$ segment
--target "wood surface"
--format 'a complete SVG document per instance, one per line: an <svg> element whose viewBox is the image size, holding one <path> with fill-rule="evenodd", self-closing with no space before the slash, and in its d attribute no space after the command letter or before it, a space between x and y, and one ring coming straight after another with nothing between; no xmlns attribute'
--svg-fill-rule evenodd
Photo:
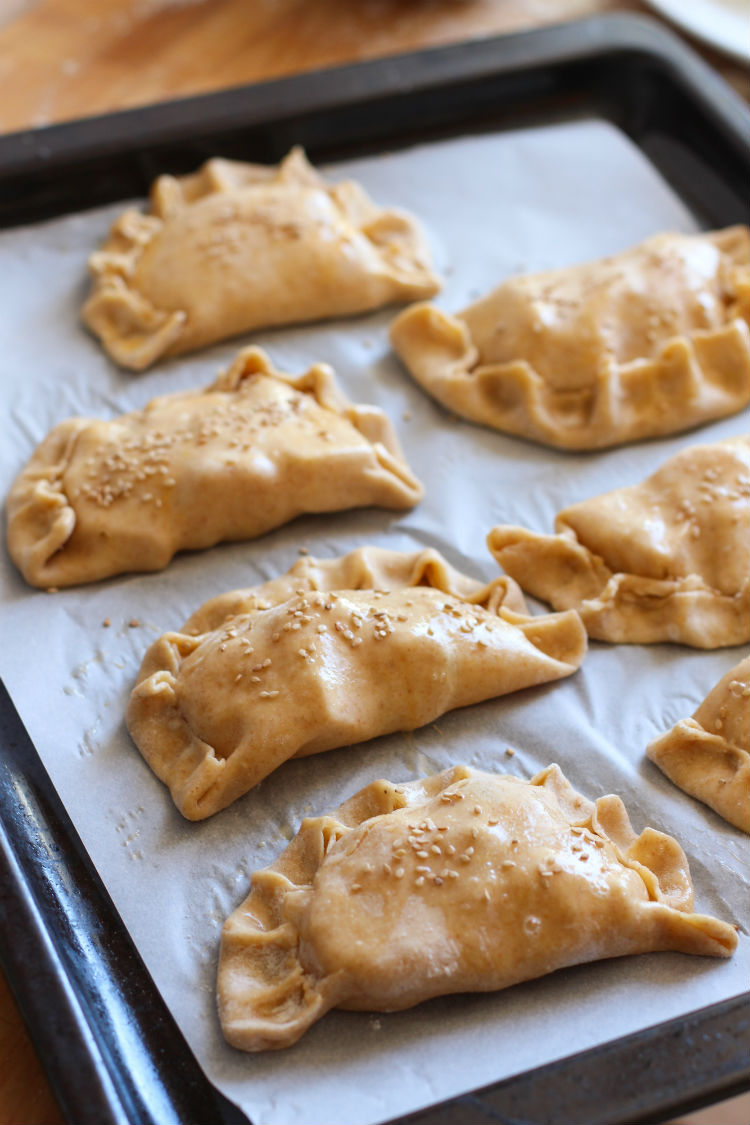
<svg viewBox="0 0 750 1125"><path fill-rule="evenodd" d="M614 11L649 12L646 3L607 0L290 0L67 0L0 0L0 134L57 122L349 62L514 31ZM0 1125L57 1125L63 1120L7 986L0 973ZM750 98L748 69L700 46L700 51L745 98ZM713 1125L732 1125L750 1118L748 1099L735 1099L701 1118Z"/></svg>
<svg viewBox="0 0 750 1125"><path fill-rule="evenodd" d="M614 11L649 12L648 6L635 0L337 0L100 0L0 0L0 132L7 132L195 93L204 92L322 67ZM706 50L705 54L740 91L750 95L748 69Z"/></svg>

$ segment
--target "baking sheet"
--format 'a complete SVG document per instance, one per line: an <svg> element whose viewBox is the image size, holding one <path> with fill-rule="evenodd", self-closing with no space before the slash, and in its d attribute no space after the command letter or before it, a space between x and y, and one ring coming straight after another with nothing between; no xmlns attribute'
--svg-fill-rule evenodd
<svg viewBox="0 0 750 1125"><path fill-rule="evenodd" d="M567 680L445 716L426 728L287 764L235 805L204 824L187 824L135 751L122 722L124 706L145 648L160 632L177 627L208 596L284 572L304 550L327 557L370 542L408 550L435 545L455 565L486 581L498 572L483 543L491 526L502 521L549 531L556 511L568 502L640 479L683 446L746 431L747 413L677 437L595 454L559 454L455 419L422 394L388 349L387 332L393 309L348 322L253 334L280 368L296 372L321 359L331 363L352 400L378 404L391 415L411 465L428 488L422 505L405 515L376 510L304 518L257 541L179 557L160 575L131 576L51 595L27 588L4 554L0 563L2 646L0 670L39 753L145 962L209 1078L259 1125L362 1125L382 1121L731 996L745 990L747 957L747 838L674 788L644 757L645 743L692 709L741 653L730 648L709 654L667 645L626 648L594 643L580 672ZM248 1057L224 1045L214 1013L214 984L218 936L223 919L245 895L251 872L278 855L305 815L321 814L376 777L404 780L459 762L528 778L554 760L589 798L619 792L638 831L648 823L677 836L689 855L698 909L741 924L740 949L728 963L665 953L584 966L496 994L439 999L400 1014L329 1013L294 1049ZM634 146L612 125L593 119L502 134L460 138L330 167L331 176L355 175L380 203L406 206L421 215L447 283L438 302L455 311L510 273L557 266L616 251L660 229L695 230L695 220ZM9 424L0 457L0 479L4 492L47 430L70 414L105 417L146 404L154 395L208 384L245 341L233 342L137 376L117 371L77 323L86 289L85 260L121 209L120 205L0 235L0 267L5 315L0 329L0 370Z"/></svg>

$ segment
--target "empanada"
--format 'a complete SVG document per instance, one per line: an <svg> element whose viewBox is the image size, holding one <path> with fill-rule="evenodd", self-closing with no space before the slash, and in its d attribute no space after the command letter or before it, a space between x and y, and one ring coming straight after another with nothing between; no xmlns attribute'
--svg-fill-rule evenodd
<svg viewBox="0 0 750 1125"><path fill-rule="evenodd" d="M636 837L620 797L606 796L592 803L574 790L554 764L529 781L491 775L460 766L422 780L399 785L375 781L329 815L303 821L297 836L274 864L253 874L251 893L224 923L218 973L218 1005L223 1033L232 1046L251 1051L290 1046L330 1008L382 1011L400 1010L437 995L502 989L567 966L616 956L666 950L728 958L738 944L734 927L713 917L692 913L693 893L687 860L677 840L648 827Z"/></svg>
<svg viewBox="0 0 750 1125"><path fill-rule="evenodd" d="M701 648L715 648L740 644L750 637L750 441L744 436L709 444L688 447L668 460L644 482L577 503L560 512L555 521L556 535L542 535L514 526L497 526L488 535L488 545L499 563L527 592L559 609L577 608L591 637L607 641L633 643L674 642Z"/></svg>
<svg viewBox="0 0 750 1125"><path fill-rule="evenodd" d="M739 411L750 399L750 230L740 226L702 235L660 234L621 254L592 263L509 280L455 317L425 303L411 307L398 316L391 329L392 344L416 380L437 400L457 414L488 426L562 449L579 450L596 449L679 431Z"/></svg>
<svg viewBox="0 0 750 1125"><path fill-rule="evenodd" d="M187 352L258 328L357 314L392 302L413 300L437 293L440 284L431 269L429 250L415 220L405 212L379 209L355 181L328 185L308 163L301 149L293 149L277 168L212 159L195 174L178 179L164 174L153 183L148 214L129 208L114 225L106 243L89 259L94 288L82 311L84 321L119 365L140 371L162 357Z"/></svg>
<svg viewBox="0 0 750 1125"><path fill-rule="evenodd" d="M750 656L731 669L714 687L690 718L680 720L667 732L649 744L646 754L678 787L709 806L732 825L750 833Z"/></svg>
<svg viewBox="0 0 750 1125"><path fill-rule="evenodd" d="M153 571L165 567L177 550L207 548L221 541L253 538L304 513L336 511L366 505L409 509L421 498L423 489L402 457L391 423L378 408L350 404L338 388L331 368L317 364L298 378L277 372L260 349L248 348L204 391L169 394L153 400L146 408L108 422L75 418L55 426L16 480L9 495L7 540L10 555L30 584L43 587L75 585L130 571Z"/></svg>
<svg viewBox="0 0 750 1125"><path fill-rule="evenodd" d="M502 577L484 588L452 570L435 550L413 554L365 549L337 560L300 562L285 579L227 596L223 620L221 602L212 601L189 620L190 631L214 621L211 631L166 633L147 651L125 714L131 735L150 767L169 787L179 810L190 819L202 819L224 808L289 759L365 741L379 735L421 727L447 711L572 674L582 662L586 647L585 632L576 613L531 617L507 607L524 603L514 582Z"/></svg>

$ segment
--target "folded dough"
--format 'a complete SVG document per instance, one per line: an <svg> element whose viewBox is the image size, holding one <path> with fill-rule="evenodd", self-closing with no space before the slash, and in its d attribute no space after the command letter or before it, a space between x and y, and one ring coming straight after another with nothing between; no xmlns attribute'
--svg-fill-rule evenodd
<svg viewBox="0 0 750 1125"><path fill-rule="evenodd" d="M678 721L670 730L649 744L646 754L678 787L709 806L731 824L750 834L750 656L731 669L715 686L690 718Z"/></svg>
<svg viewBox="0 0 750 1125"><path fill-rule="evenodd" d="M532 617L508 607L524 605L514 582L503 577L484 587L457 573L433 550L412 554L366 548L337 560L303 560L285 578L227 596L224 606L215 599L191 618L186 631L163 634L147 651L125 714L131 736L151 768L169 787L177 807L188 819L202 819L224 808L289 759L365 741L379 735L420 727L447 711L572 674L582 662L586 647L585 633L577 613ZM210 631L194 634L211 621Z"/></svg>
<svg viewBox="0 0 750 1125"><path fill-rule="evenodd" d="M76 418L54 427L16 480L9 495L7 539L10 555L30 584L43 587L70 586L130 571L150 571L164 568L177 550L206 548L221 541L254 538L302 513L335 511L367 505L409 509L424 492L404 460L388 418L375 407L350 405L338 388L331 368L317 364L298 378L278 372L260 349L248 348L204 391L169 394L153 400L145 409L108 422Z"/></svg>
<svg viewBox="0 0 750 1125"><path fill-rule="evenodd" d="M94 288L83 309L83 319L118 364L140 371L163 356L179 354L262 327L352 315L396 301L408 301L435 294L440 284L431 270L429 250L415 220L405 212L379 209L355 181L329 186L308 163L301 149L293 149L277 168L212 159L195 174L178 179L168 175L158 177L152 188L148 215L130 208L116 221L105 244L89 259Z"/></svg>
<svg viewBox="0 0 750 1125"><path fill-rule="evenodd" d="M691 446L674 456L641 484L620 489L567 507L555 520L556 535L539 535L519 527L497 526L488 535L488 546L500 564L529 593L559 609L577 608L591 637L607 641L633 643L674 642L701 648L715 648L743 643L750 637L750 557L747 546L750 530L750 439L739 437L711 444Z"/></svg>
<svg viewBox="0 0 750 1125"><path fill-rule="evenodd" d="M692 913L693 893L687 859L676 840L649 827L636 837L620 797L606 796L592 803L575 791L554 764L528 782L460 767L400 786L381 780L366 787L330 815L303 821L298 834L276 862L253 875L251 893L224 923L218 973L218 1005L223 1033L232 1046L251 1051L290 1046L330 1008L384 1011L400 1010L441 994L501 989L568 966L615 956L665 950L728 958L738 944L734 927L709 916Z"/></svg>
<svg viewBox="0 0 750 1125"><path fill-rule="evenodd" d="M392 344L416 380L443 405L470 420L562 449L595 449L678 431L738 411L750 398L750 230L740 226L702 235L660 234L617 256L578 266L509 280L458 315L451 316L426 303L411 307L398 316L391 329Z"/></svg>

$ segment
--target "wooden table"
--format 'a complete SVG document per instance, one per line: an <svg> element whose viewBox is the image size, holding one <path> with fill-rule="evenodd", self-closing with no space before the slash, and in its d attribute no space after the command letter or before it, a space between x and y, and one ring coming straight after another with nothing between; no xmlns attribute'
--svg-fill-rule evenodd
<svg viewBox="0 0 750 1125"><path fill-rule="evenodd" d="M646 4L603 0L358 0L129 0L0 0L0 132L8 132L319 68L614 11L649 12ZM63 1120L6 984L0 974L0 1125L57 1125ZM701 53L749 100L750 84L747 68L701 47ZM725 1125L748 1120L748 1103L743 1101L724 1112ZM719 1110L714 1110L707 1121L719 1125Z"/></svg>

